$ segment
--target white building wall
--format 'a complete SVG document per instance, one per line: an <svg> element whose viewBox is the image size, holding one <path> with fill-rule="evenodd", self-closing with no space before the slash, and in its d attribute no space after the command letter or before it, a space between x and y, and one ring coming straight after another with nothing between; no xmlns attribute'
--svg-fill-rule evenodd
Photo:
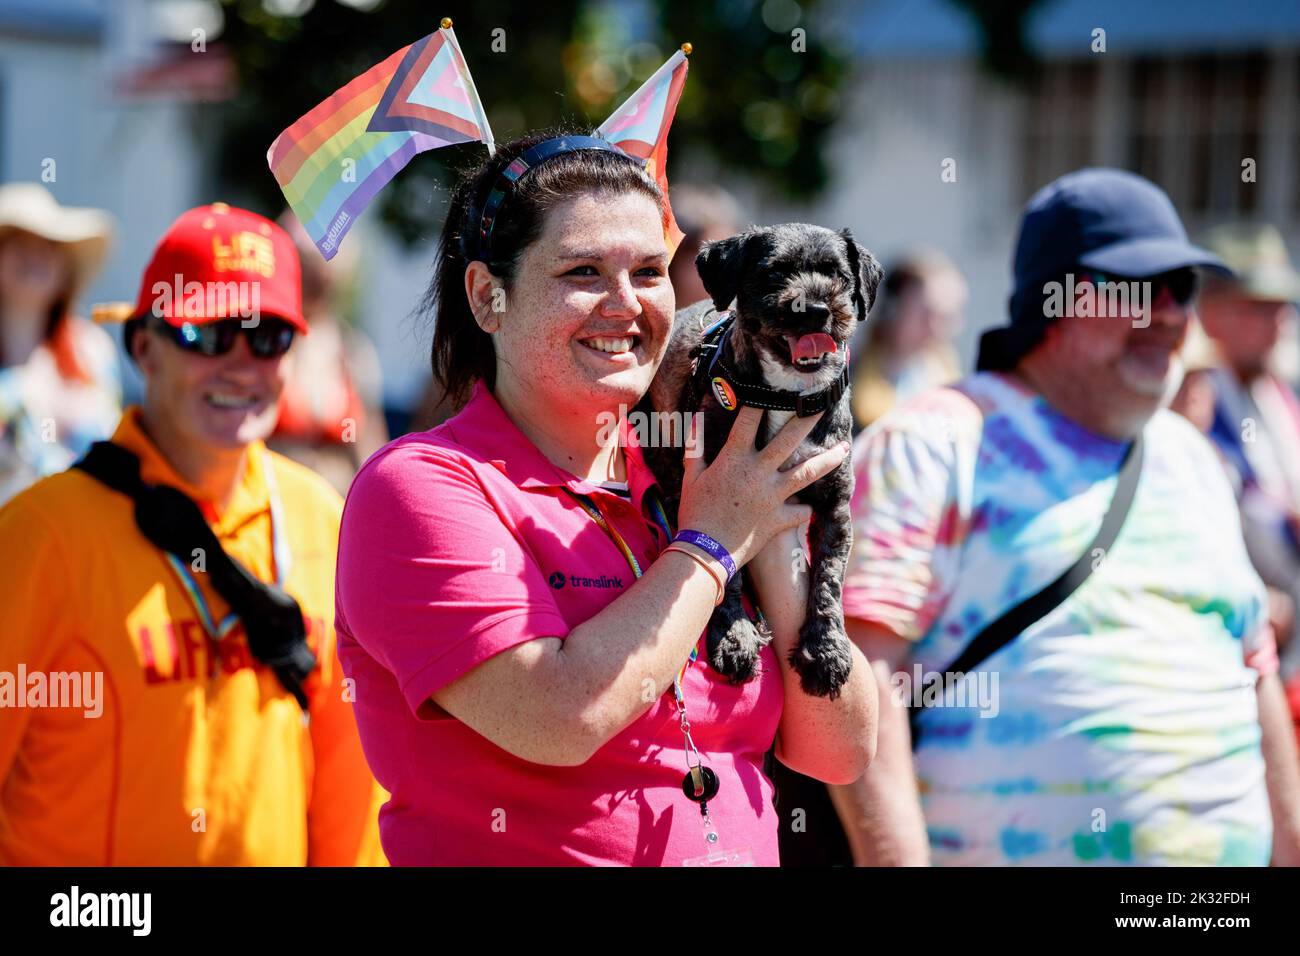
<svg viewBox="0 0 1300 956"><path fill-rule="evenodd" d="M972 289L968 324L959 343L963 355L972 354L977 329L1000 322L1009 288L1010 256L1019 200L1012 195L1020 174L1016 146L1018 97L982 78L971 62L953 60L891 62L868 66L846 97L847 111L833 139L830 162L836 177L824 195L805 207L760 200L756 220L763 222L807 220L835 228L846 226L886 264L914 245L933 245L953 258L966 275ZM955 182L943 181L944 162L954 160Z"/></svg>

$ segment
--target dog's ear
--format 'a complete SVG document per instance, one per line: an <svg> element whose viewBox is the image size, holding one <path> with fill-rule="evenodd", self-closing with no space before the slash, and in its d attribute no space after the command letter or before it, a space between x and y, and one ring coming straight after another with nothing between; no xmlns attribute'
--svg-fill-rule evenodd
<svg viewBox="0 0 1300 956"><path fill-rule="evenodd" d="M724 239L705 243L695 261L698 274L716 309L720 311L725 310L736 297L740 284L743 255L748 236L742 234Z"/></svg>
<svg viewBox="0 0 1300 956"><path fill-rule="evenodd" d="M873 305L879 285L884 275L883 268L873 255L855 240L849 228L844 228L838 233L845 241L847 257L851 273L855 276L853 298L859 321L864 321Z"/></svg>

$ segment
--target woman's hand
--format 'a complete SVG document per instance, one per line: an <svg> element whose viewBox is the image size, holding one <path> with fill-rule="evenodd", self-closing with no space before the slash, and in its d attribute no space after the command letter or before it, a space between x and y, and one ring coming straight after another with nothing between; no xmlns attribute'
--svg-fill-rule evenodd
<svg viewBox="0 0 1300 956"><path fill-rule="evenodd" d="M805 526L812 516L810 506L787 502L790 497L839 466L851 447L845 441L783 472L780 468L824 415L792 418L762 450L755 449L755 438L764 410L746 405L739 410L726 442L714 462L706 467L702 453L686 457L678 526L706 533L725 547L739 568L748 562L779 531ZM692 452L703 440L703 435L694 433Z"/></svg>

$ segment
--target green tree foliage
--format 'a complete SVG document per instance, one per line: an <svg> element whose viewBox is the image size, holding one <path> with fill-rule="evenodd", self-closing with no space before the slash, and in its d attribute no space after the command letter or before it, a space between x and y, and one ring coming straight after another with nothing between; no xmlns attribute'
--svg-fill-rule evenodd
<svg viewBox="0 0 1300 956"><path fill-rule="evenodd" d="M829 132L844 110L851 62L850 53L830 27L815 16L823 4L785 0L721 0L715 3L694 4L657 0L659 18L667 36L689 40L694 46L689 80L677 115L681 130L675 123L673 148L702 147L714 153L721 166L745 173L790 198L808 198L821 190L830 179L825 153Z"/></svg>

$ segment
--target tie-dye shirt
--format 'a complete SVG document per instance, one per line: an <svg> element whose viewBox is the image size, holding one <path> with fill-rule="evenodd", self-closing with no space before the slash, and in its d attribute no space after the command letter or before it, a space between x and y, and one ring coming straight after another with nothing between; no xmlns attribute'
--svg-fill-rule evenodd
<svg viewBox="0 0 1300 956"><path fill-rule="evenodd" d="M1267 865L1272 836L1255 695L1256 676L1276 666L1264 591L1245 554L1233 495L1209 442L1174 412L1160 411L1144 429L1145 458L1132 509L1110 553L1095 555L1095 572L1066 602L979 666L960 686L966 706L928 706L921 715L916 770L935 864ZM986 623L1057 577L1091 545L1113 495L1125 445L1086 431L1007 375L983 373L912 400L859 437L855 450L854 549L845 584L845 611L914 643L905 674L909 681L947 666ZM894 690L912 700L911 687L895 674Z"/></svg>

